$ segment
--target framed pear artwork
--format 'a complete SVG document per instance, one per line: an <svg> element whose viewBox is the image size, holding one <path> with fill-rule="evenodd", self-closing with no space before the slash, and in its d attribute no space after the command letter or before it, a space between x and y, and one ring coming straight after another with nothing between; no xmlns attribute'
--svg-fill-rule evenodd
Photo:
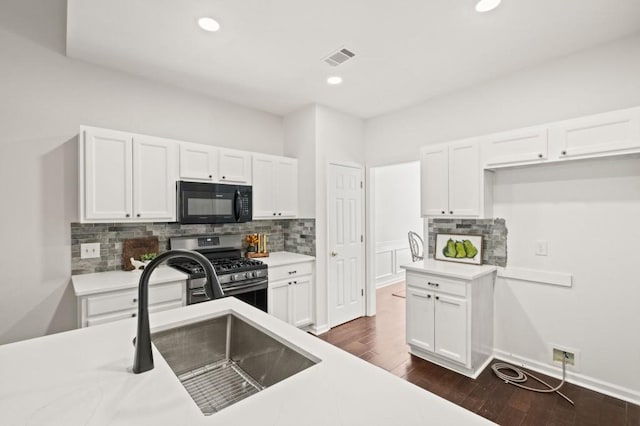
<svg viewBox="0 0 640 426"><path fill-rule="evenodd" d="M482 249L483 237L479 235L447 234L436 234L434 259L438 260L478 265L482 265Z"/></svg>

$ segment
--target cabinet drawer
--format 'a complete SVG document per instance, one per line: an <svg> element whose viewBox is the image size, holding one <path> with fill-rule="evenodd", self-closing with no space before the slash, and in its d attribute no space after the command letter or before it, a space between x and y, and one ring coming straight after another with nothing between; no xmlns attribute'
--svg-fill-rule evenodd
<svg viewBox="0 0 640 426"><path fill-rule="evenodd" d="M92 296L87 297L87 316L93 316L135 308L137 306L138 294L138 289L127 290ZM166 284L149 286L149 305L159 304L174 301L181 301L184 283L180 282Z"/></svg>
<svg viewBox="0 0 640 426"><path fill-rule="evenodd" d="M94 326L129 318L133 318L137 316L137 308L121 311L113 312L88 318L86 326ZM173 302L157 304L149 307L149 312L152 313L182 307L182 301L173 301Z"/></svg>
<svg viewBox="0 0 640 426"><path fill-rule="evenodd" d="M434 275L409 272L408 271L406 281L408 285L438 292L446 293L459 296L466 297L467 285L466 281Z"/></svg>
<svg viewBox="0 0 640 426"><path fill-rule="evenodd" d="M302 275L306 275L311 274L313 269L312 262L302 262L293 264L274 267L269 267L268 272L269 276L269 280L278 280L296 277Z"/></svg>

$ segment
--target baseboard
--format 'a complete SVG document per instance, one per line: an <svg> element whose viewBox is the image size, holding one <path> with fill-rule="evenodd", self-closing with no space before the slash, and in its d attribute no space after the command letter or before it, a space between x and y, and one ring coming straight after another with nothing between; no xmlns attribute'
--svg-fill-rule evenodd
<svg viewBox="0 0 640 426"><path fill-rule="evenodd" d="M404 275L400 277L395 277L392 279L388 281L383 281L379 283L376 283L376 289L379 289L403 282L405 281Z"/></svg>
<svg viewBox="0 0 640 426"><path fill-rule="evenodd" d="M327 324L323 325L318 325L320 326L313 325L308 328L308 331L316 336L327 332L331 329L330 328Z"/></svg>
<svg viewBox="0 0 640 426"><path fill-rule="evenodd" d="M567 371L566 376L566 381L573 384L635 404L640 404L640 392L597 379L578 373ZM531 370L553 377L559 380L562 378L562 369L557 367L524 357L509 353L505 351L494 349L494 358Z"/></svg>

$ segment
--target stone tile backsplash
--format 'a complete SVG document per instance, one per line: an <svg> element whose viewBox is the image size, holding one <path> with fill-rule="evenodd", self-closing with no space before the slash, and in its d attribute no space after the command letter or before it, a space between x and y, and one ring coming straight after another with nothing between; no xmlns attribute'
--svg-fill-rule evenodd
<svg viewBox="0 0 640 426"><path fill-rule="evenodd" d="M285 219L258 221L236 224L206 225L184 225L176 223L119 223L89 224L71 223L71 239L72 275L117 270L123 269L122 256L122 242L126 239L154 236L158 236L160 252L169 250L169 238L176 236L181 236L211 234L219 235L230 234L239 234L243 236L250 233L266 233L268 237L268 250L273 252L278 251L287 251L315 256L315 219ZM80 259L80 243L101 243L101 258L89 259Z"/></svg>
<svg viewBox="0 0 640 426"><path fill-rule="evenodd" d="M433 258L436 234L441 233L476 235L483 235L483 264L487 264L505 267L507 263L507 236L508 232L504 219L497 218L495 219L429 219L428 226L428 257Z"/></svg>

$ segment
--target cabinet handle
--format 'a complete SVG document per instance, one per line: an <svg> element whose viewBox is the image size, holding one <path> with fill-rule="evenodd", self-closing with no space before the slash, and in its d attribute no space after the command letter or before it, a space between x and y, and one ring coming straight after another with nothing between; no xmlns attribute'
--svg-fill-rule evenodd
<svg viewBox="0 0 640 426"><path fill-rule="evenodd" d="M283 213L278 213L278 216L281 216L282 214Z"/></svg>
<svg viewBox="0 0 640 426"><path fill-rule="evenodd" d="M138 314L135 313L131 314L131 317L136 317L137 315Z"/></svg>
<svg viewBox="0 0 640 426"><path fill-rule="evenodd" d="M445 211L442 211L442 214L445 214Z"/></svg>
<svg viewBox="0 0 640 426"><path fill-rule="evenodd" d="M561 151L562 156L563 155L566 155L568 153L566 152L568 151L565 150Z"/></svg>
<svg viewBox="0 0 640 426"><path fill-rule="evenodd" d="M291 285L293 283L289 282L288 281L288 285Z"/></svg>
<svg viewBox="0 0 640 426"><path fill-rule="evenodd" d="M273 216L276 216L276 213L274 211Z"/></svg>
<svg viewBox="0 0 640 426"><path fill-rule="evenodd" d="M212 177L211 173L209 176L210 180Z"/></svg>
<svg viewBox="0 0 640 426"><path fill-rule="evenodd" d="M430 299L431 297L431 295L427 295L427 299Z"/></svg>
<svg viewBox="0 0 640 426"><path fill-rule="evenodd" d="M125 216L125 217L129 218L130 216L131 215L127 213Z"/></svg>
<svg viewBox="0 0 640 426"><path fill-rule="evenodd" d="M222 176L222 179L225 180L226 178L226 176Z"/></svg>
<svg viewBox="0 0 640 426"><path fill-rule="evenodd" d="M538 158L543 158L543 154L538 154Z"/></svg>
<svg viewBox="0 0 640 426"><path fill-rule="evenodd" d="M454 214L454 212L453 211L449 211L450 214Z"/></svg>
<svg viewBox="0 0 640 426"><path fill-rule="evenodd" d="M133 298L132 302L133 300L133 303L137 303L138 299L137 298Z"/></svg>
<svg viewBox="0 0 640 426"><path fill-rule="evenodd" d="M428 282L428 285L431 286L439 287L439 283Z"/></svg>
<svg viewBox="0 0 640 426"><path fill-rule="evenodd" d="M137 213L139 214L135 215L139 218L140 216L141 218L141 214Z"/></svg>
<svg viewBox="0 0 640 426"><path fill-rule="evenodd" d="M434 297L437 299L435 300L440 300L439 296Z"/></svg>
<svg viewBox="0 0 640 426"><path fill-rule="evenodd" d="M297 284L297 281L293 281L294 284Z"/></svg>

